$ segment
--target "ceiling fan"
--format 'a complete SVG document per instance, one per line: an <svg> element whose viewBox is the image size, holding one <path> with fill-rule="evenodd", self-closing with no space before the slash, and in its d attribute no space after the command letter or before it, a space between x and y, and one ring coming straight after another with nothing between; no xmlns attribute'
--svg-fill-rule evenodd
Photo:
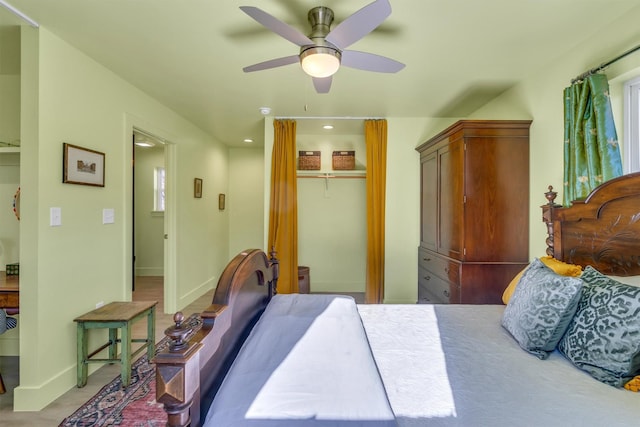
<svg viewBox="0 0 640 427"><path fill-rule="evenodd" d="M391 7L388 0L376 0L351 15L333 29L329 28L335 16L330 8L322 6L312 8L308 13L308 19L312 29L310 35L306 36L296 29L256 7L242 5L240 9L263 26L300 47L300 54L273 59L242 68L244 72L252 72L274 68L299 62L305 72L311 76L317 93L329 93L332 81L332 76L339 69L340 65L361 70L388 73L395 73L404 68L404 64L386 57L370 53L345 49L377 28L391 13Z"/></svg>

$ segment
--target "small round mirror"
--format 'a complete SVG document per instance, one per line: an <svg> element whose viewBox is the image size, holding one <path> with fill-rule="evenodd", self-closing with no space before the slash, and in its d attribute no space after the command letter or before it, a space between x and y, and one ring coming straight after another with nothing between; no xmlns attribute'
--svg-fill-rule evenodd
<svg viewBox="0 0 640 427"><path fill-rule="evenodd" d="M20 187L18 187L13 199L13 211L17 219L20 220Z"/></svg>

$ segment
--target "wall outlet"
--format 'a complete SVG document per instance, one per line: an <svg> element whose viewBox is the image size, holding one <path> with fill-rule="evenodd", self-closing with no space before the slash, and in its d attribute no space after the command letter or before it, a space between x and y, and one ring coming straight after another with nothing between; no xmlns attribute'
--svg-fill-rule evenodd
<svg viewBox="0 0 640 427"><path fill-rule="evenodd" d="M105 304L103 303L105 302L101 301L97 303L96 304L96 309L101 307Z"/></svg>

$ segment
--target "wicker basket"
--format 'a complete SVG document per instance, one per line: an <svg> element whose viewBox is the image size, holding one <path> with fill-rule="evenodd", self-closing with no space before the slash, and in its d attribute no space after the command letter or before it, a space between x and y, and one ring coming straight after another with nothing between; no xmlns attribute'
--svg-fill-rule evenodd
<svg viewBox="0 0 640 427"><path fill-rule="evenodd" d="M19 263L15 263L13 264L6 264L6 275L9 276L15 276L19 275Z"/></svg>
<svg viewBox="0 0 640 427"><path fill-rule="evenodd" d="M299 151L298 166L298 170L321 170L321 151Z"/></svg>
<svg viewBox="0 0 640 427"><path fill-rule="evenodd" d="M333 170L353 170L355 167L355 151L334 151L332 155L332 166Z"/></svg>

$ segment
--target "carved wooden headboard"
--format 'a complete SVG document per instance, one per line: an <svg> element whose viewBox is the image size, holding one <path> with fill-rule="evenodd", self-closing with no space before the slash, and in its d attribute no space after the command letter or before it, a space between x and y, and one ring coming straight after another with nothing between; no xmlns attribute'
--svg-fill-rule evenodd
<svg viewBox="0 0 640 427"><path fill-rule="evenodd" d="M565 262L585 266L589 264L604 274L623 276L640 275L640 173L633 173L610 180L593 190L585 200L573 202L568 208L555 204L555 194L551 186L545 195L549 203L542 206L543 220L547 225L548 230L547 247L547 254Z"/></svg>

